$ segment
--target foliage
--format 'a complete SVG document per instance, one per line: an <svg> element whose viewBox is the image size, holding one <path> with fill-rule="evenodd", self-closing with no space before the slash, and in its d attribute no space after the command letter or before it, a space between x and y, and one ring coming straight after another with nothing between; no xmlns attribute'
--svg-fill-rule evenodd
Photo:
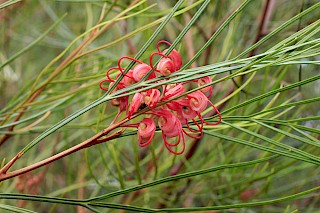
<svg viewBox="0 0 320 213"><path fill-rule="evenodd" d="M320 122L319 107L320 3L315 0L291 1L260 0L218 1L203 0L183 1L126 1L90 0L22 1L11 0L0 4L0 17L2 36L0 54L0 148L1 167L0 174L1 200L0 209L15 212L82 212L86 209L96 212L134 211L139 212L193 212L197 211L224 212L316 212L319 207ZM203 126L204 137L200 139L188 138L186 151L181 155L175 155L165 150L159 128L151 145L144 148L138 146L137 130L110 123L117 114L117 108L111 105L108 101L164 85L195 80L210 75L212 82L201 87L213 86L213 96L210 100L219 108L223 119L219 126ZM173 45L168 50L177 49L183 58L183 65L180 70L171 74L169 79L162 77L139 82L123 89L111 92L123 76L106 92L99 89L99 82L104 79L106 70L116 65L118 59L125 55L147 62L157 42L163 39L170 41ZM127 123L140 122L144 108L128 120L123 113L120 120ZM218 118L208 110L203 112L206 122L215 122ZM201 88L191 85L182 97ZM126 65L125 73L135 65L131 62Z"/></svg>

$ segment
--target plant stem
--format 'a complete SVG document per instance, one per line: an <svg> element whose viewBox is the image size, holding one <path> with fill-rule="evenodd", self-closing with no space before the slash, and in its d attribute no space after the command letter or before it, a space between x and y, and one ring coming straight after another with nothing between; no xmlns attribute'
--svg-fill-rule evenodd
<svg viewBox="0 0 320 213"><path fill-rule="evenodd" d="M122 134L123 130L120 130L100 140L98 139L106 135L124 123L128 121L127 117L115 125L110 126L92 137L75 146L72 147L62 152L50 157L46 159L31 165L18 170L12 172L6 173L14 163L17 160L22 156L21 152L20 152L8 163L0 170L0 182L4 181L4 180L12 178L25 173L41 167L60 159L71 154L88 147L108 141L109 141L118 137Z"/></svg>

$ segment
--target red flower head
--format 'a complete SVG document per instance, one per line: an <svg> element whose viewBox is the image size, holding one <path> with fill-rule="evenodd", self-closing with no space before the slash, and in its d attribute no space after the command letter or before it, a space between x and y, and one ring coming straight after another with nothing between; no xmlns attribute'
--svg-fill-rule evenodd
<svg viewBox="0 0 320 213"><path fill-rule="evenodd" d="M127 87L138 82L142 81L149 72L148 81L135 86L139 90L147 86L148 83L154 84L151 89L145 88L143 92L134 94L130 106L128 105L129 97L126 92L120 96L127 95L110 101L111 105L119 106L119 110L111 124L117 120L121 112L126 111L127 117L120 121L124 123L119 123L119 127L138 128L138 142L139 146L144 147L150 144L154 137L157 126L154 119L158 119L158 126L161 130L164 143L167 150L174 154L182 154L186 148L185 139L185 135L195 139L203 138L203 128L205 124L214 126L219 124L222 120L222 116L218 109L209 99L212 95L212 86L208 85L212 83L212 79L208 76L203 77L199 79L178 83L164 85L161 81L166 81L171 77L166 77L161 80L156 78L155 71L164 76L168 76L172 73L181 69L182 63L182 59L179 53L174 49L167 55L169 49L160 50L160 44L172 45L166 41L159 41L156 46L157 51L151 54L149 60L150 66L137 59L126 56L121 57L118 61L118 66L109 69L106 73L107 79L100 81L100 88L105 91L109 91L111 86L120 78L122 79L112 92L125 89ZM208 107L208 103L214 110L212 116L217 116L218 120L214 123L210 123L202 117L202 113ZM138 113L139 115L143 113L150 116L137 123L127 123L139 109L143 106L149 106ZM198 87L204 87L197 91L186 95L186 97L179 97L185 94L185 83L194 82L198 84ZM126 73L124 71L125 69L120 66L123 59L129 60L132 64L137 63L137 65ZM156 68L153 64L152 58L156 55L161 56ZM115 80L111 78L110 72L115 70L118 74ZM105 83L110 83L109 88L104 86Z"/></svg>
<svg viewBox="0 0 320 213"><path fill-rule="evenodd" d="M149 145L152 140L154 136L156 128L156 125L153 119L151 118L144 118L140 123L138 127L138 134L139 138L138 142L139 146L143 147Z"/></svg>

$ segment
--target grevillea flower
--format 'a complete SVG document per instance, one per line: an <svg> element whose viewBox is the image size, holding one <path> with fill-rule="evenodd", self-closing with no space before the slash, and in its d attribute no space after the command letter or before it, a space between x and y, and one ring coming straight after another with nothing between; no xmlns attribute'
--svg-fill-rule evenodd
<svg viewBox="0 0 320 213"><path fill-rule="evenodd" d="M186 148L185 141L185 135L195 139L200 139L203 135L203 128L204 124L211 125L217 125L221 122L222 117L219 111L208 98L212 96L212 86L205 85L212 83L212 79L208 76L192 81L196 82L199 87L203 87L198 91L187 94L186 97L177 98L184 95L185 91L184 84L190 83L189 81L173 84L165 85L160 81L165 81L170 78L167 77L163 80L152 80L148 83L155 83L154 87L134 94L130 105L128 105L129 96L121 97L110 101L111 105L119 106L119 111L112 123L116 120L121 112L126 111L127 117L122 121L126 122L125 119L129 119L144 106L149 106L143 112L150 116L137 123L120 123L119 127L138 128L138 144L142 147L149 145L154 137L157 126L155 120L156 120L161 131L164 144L167 150L174 154L182 154ZM124 89L129 86L141 81L147 75L149 80L155 78L157 73L162 76L168 76L172 73L181 69L182 63L182 59L179 53L174 49L167 55L169 49L160 50L160 44L172 45L166 41L159 41L156 46L157 51L151 54L149 59L150 65L146 64L139 60L126 56L121 57L118 61L118 66L109 69L106 73L107 79L100 81L100 88L105 91L109 91L112 87L114 90L110 93ZM218 115L218 120L214 123L209 123L200 115L208 107L208 103L215 111L214 115ZM125 69L121 67L121 62L125 59L132 61L138 64L131 70L125 73ZM161 57L156 67L153 65L152 58L156 55ZM110 77L110 72L114 70L118 72L115 80ZM140 90L146 85L142 83L134 87ZM116 81L120 83L114 88L112 86ZM104 86L109 81L109 87ZM164 86L155 86L161 84ZM118 91L118 94L122 91Z"/></svg>
<svg viewBox="0 0 320 213"><path fill-rule="evenodd" d="M173 62L175 66L175 71L179 70L181 68L182 64L182 59L179 53L174 49L173 49L168 56ZM165 49L165 50L161 52L160 47L158 47L162 44L168 44L166 45L171 46L171 43L167 41L163 40L162 40L157 43L156 47L159 53L163 54L163 55L167 53L168 49Z"/></svg>
<svg viewBox="0 0 320 213"><path fill-rule="evenodd" d="M154 108L158 102L160 98L160 91L157 89L149 89L148 91L144 93L144 103L152 108Z"/></svg>
<svg viewBox="0 0 320 213"><path fill-rule="evenodd" d="M191 109L199 113L200 113L206 109L208 102L208 98L200 91L195 91L195 92L188 94L187 97L190 101L190 105Z"/></svg>
<svg viewBox="0 0 320 213"><path fill-rule="evenodd" d="M138 142L139 146L143 147L149 145L152 140L154 136L156 128L156 125L153 119L151 118L144 118L140 123L138 127L138 136L139 138Z"/></svg>
<svg viewBox="0 0 320 213"><path fill-rule="evenodd" d="M196 91L187 95L187 97L190 101L190 106L193 110L197 112L197 114L203 123L214 126L220 124L222 117L219 111L205 95L200 91ZM210 123L205 121L202 117L200 113L206 109L208 103L209 104L213 107L213 108L218 116L218 121L214 123Z"/></svg>
<svg viewBox="0 0 320 213"><path fill-rule="evenodd" d="M143 104L144 96L140 93L135 93L135 95L134 95L129 108L128 116L129 120L130 118L134 113L138 111L139 107Z"/></svg>
<svg viewBox="0 0 320 213"><path fill-rule="evenodd" d="M194 119L195 118L197 114L196 111L193 110L190 105L190 101L186 98L183 99L179 100L178 100L181 105L181 109L180 109L182 117L186 120Z"/></svg>

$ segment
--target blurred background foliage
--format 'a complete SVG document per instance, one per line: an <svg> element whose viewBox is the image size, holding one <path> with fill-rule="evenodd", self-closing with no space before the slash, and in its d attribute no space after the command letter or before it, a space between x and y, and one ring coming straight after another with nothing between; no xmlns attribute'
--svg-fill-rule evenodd
<svg viewBox="0 0 320 213"><path fill-rule="evenodd" d="M173 180L161 185L150 187L109 198L105 202L138 206L146 209L185 208L181 211L199 211L195 207L221 206L228 210L202 209L209 212L318 212L320 207L319 190L295 199L272 203L273 199L289 196L319 186L319 108L320 82L316 79L311 82L256 101L244 107L239 107L223 115L225 123L217 127L206 129L207 133L201 140L187 139L187 151L178 157L164 150L160 132L148 148L138 148L136 133L128 130L127 136L80 151L39 169L5 181L0 184L2 193L21 193L77 199L85 199L150 182L178 174L187 173L217 166L264 158L275 152L251 146L245 143L252 143L268 149L276 149L277 145L268 143L268 139L301 150L303 156L310 154L309 162L284 156L279 156L254 165L228 168L179 180ZM103 92L99 88L99 83L105 76L105 71L116 64L117 60L124 55L133 56L139 51L177 1L144 1L118 18L114 19L123 11L140 1L76 0L37 0L31 1L18 1L0 10L0 95L0 136L7 138L0 148L1 161L7 162L38 135L57 122L102 96ZM236 57L255 43L300 12L316 4L318 0L253 0L231 22L190 67L195 68L232 60L239 64ZM319 75L320 47L309 45L293 51L313 48L309 58L294 59L286 65L265 67L252 76L248 74L225 80L214 85L213 103L217 103L230 94L235 94L228 100L219 104L222 113L241 103L282 87ZM82 142L108 126L117 111L116 107L106 103L92 109L46 138L30 150L14 165L14 169L25 167ZM225 0L211 2L176 48L182 56L185 64L206 43L218 28L243 1ZM204 1L184 1L175 15L140 59L148 62L148 57L155 49L156 42L163 39L173 42ZM319 20L319 7L289 25L262 45L242 57L246 58L262 53L291 35ZM2 199L1 203L40 212L86 212L85 208L44 202ZM311 101L274 110L259 117L262 124L249 120L250 116L269 108L310 99ZM75 52L90 36L88 31L100 23L105 28L99 35L73 56ZM23 114L19 122L11 131L10 125L21 110ZM97 208L99 212L120 212L115 208ZM229 72L211 76L215 80L229 76ZM27 101L39 88L41 92L33 101ZM250 81L241 92L236 90L249 79ZM319 30L309 40L319 39ZM227 206L234 204L245 204L242 208ZM272 200L269 204L258 205L260 201ZM280 150L292 153L282 146ZM122 212L131 212L122 206ZM0 1L3 6L7 1Z"/></svg>

